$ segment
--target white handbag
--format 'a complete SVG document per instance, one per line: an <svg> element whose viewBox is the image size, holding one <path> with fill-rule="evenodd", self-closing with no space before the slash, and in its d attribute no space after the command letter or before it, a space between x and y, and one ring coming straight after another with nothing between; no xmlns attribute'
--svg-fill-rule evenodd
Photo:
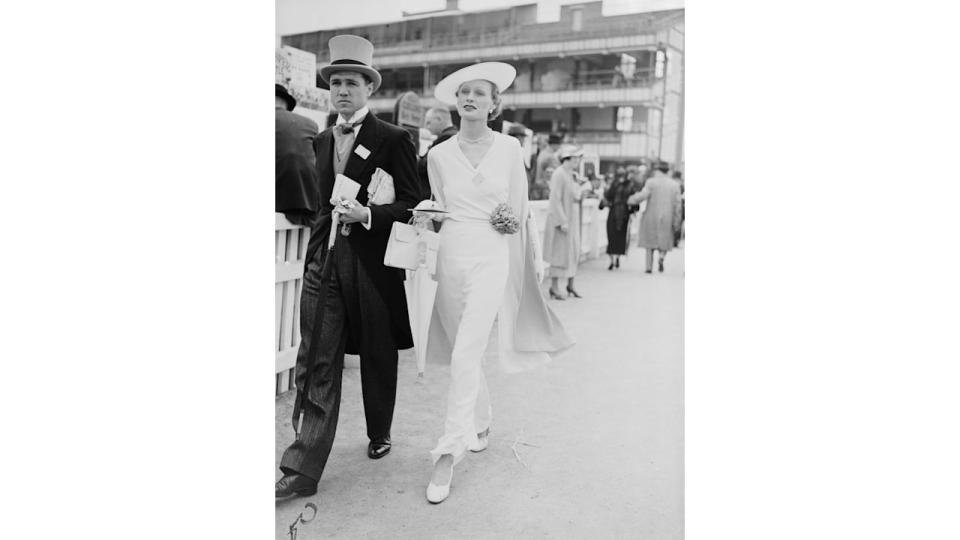
<svg viewBox="0 0 960 540"><path fill-rule="evenodd" d="M391 231L384 258L384 265L409 270L414 270L425 267L432 276L436 273L437 257L440 239L438 233L406 223L394 222Z"/></svg>

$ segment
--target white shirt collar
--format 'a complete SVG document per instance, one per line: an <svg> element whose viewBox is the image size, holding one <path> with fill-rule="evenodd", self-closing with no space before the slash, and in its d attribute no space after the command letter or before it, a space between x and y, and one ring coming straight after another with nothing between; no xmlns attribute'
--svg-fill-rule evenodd
<svg viewBox="0 0 960 540"><path fill-rule="evenodd" d="M345 119L342 115L338 115L336 126L344 123L355 123L360 121L367 115L369 111L369 107L365 105L365 106L355 112L349 120Z"/></svg>

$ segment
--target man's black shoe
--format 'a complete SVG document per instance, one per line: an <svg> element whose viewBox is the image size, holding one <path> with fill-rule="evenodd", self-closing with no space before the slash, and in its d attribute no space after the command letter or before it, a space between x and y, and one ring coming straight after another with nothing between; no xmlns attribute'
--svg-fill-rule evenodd
<svg viewBox="0 0 960 540"><path fill-rule="evenodd" d="M368 448L368 457L371 459L377 459L381 458L391 451L391 442L389 438L381 438L379 439L375 439L370 442Z"/></svg>
<svg viewBox="0 0 960 540"><path fill-rule="evenodd" d="M275 490L276 499L282 499L294 496L309 496L314 495L317 491L318 482L307 476L300 474L289 474L284 476L276 483Z"/></svg>

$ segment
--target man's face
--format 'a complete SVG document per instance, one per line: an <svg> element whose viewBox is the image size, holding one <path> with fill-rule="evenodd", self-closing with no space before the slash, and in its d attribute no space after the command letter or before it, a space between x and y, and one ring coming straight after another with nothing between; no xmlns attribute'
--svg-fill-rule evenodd
<svg viewBox="0 0 960 540"><path fill-rule="evenodd" d="M442 122L440 118L436 115L432 113L427 113L425 120L425 126L433 135L438 136L442 132L443 128Z"/></svg>
<svg viewBox="0 0 960 540"><path fill-rule="evenodd" d="M358 110L366 105L369 97L372 93L373 84L367 82L360 73L345 71L331 74L329 83L331 99L335 108L339 114L348 119Z"/></svg>

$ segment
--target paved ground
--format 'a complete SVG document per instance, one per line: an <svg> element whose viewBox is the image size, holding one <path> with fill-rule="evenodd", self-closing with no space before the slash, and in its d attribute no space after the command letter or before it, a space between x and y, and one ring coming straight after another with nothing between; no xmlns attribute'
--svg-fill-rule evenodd
<svg viewBox="0 0 960 540"><path fill-rule="evenodd" d="M316 520L299 526L298 539L411 538L632 538L657 540L683 538L683 251L670 252L664 274L643 274L643 251L632 247L631 257L621 261L621 269L608 272L606 257L582 264L576 287L585 298L551 302L553 307L579 342L573 350L539 371L514 376L487 370L494 411L490 448L481 454L470 454L456 467L450 499L437 506L427 503L424 492L432 467L428 453L441 433L449 368L428 364L425 378L418 380L412 354L402 353L391 455L375 462L367 458L358 369L345 369L340 423L330 459L316 496L276 503L276 538L289 538L289 526L309 501L320 507ZM293 435L289 419L293 396L289 392L277 398L276 465Z"/></svg>

